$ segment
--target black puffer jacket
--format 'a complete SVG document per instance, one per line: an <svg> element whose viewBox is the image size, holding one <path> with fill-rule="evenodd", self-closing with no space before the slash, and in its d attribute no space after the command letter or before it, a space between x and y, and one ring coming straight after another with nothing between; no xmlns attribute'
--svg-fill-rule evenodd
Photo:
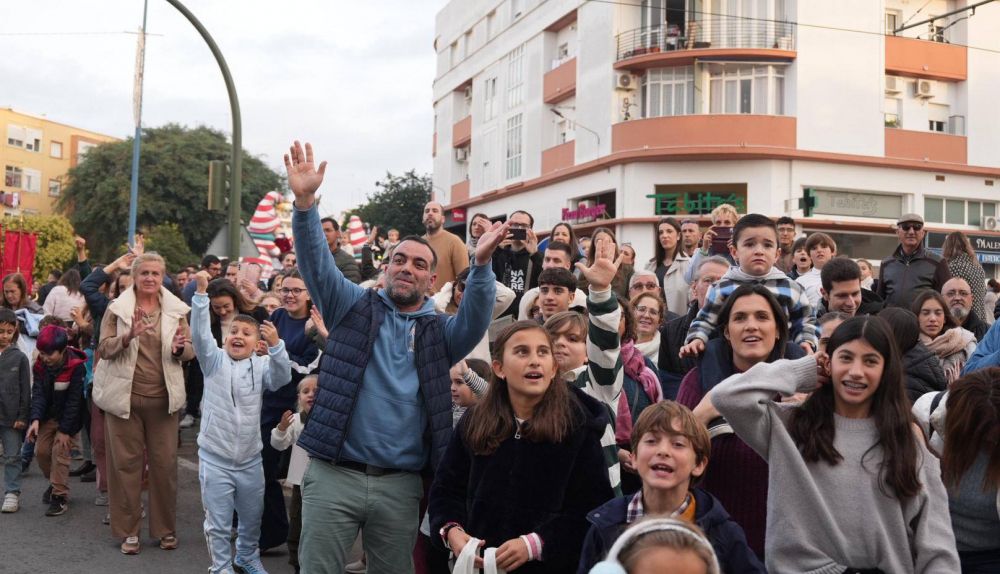
<svg viewBox="0 0 1000 574"><path fill-rule="evenodd" d="M914 402L925 393L945 390L947 386L947 381L942 369L940 362L936 355L924 345L919 342L903 355L905 383L907 394L910 400Z"/></svg>
<svg viewBox="0 0 1000 574"><path fill-rule="evenodd" d="M877 293L885 302L885 306L894 306L908 309L922 290L931 289L939 292L944 284L951 276L947 263L938 256L921 248L908 256L903 253L900 245L891 256L881 262Z"/></svg>

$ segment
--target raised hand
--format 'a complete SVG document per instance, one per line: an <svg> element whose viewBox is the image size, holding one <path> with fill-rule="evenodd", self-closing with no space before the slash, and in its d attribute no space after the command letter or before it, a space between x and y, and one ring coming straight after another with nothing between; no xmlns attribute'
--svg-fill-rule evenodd
<svg viewBox="0 0 1000 574"><path fill-rule="evenodd" d="M294 413L290 410L286 410L282 415L281 419L277 426L281 432L285 432L291 424Z"/></svg>
<svg viewBox="0 0 1000 574"><path fill-rule="evenodd" d="M510 221L502 223L494 222L489 229L481 235L478 241L475 257L477 265L485 265L492 259L492 255L498 245L505 239L510 227Z"/></svg>
<svg viewBox="0 0 1000 574"><path fill-rule="evenodd" d="M622 253L615 259L615 245L609 238L599 237L594 244L595 259L589 267L582 262L575 264L590 284L591 288L598 291L603 291L609 288L623 260Z"/></svg>
<svg viewBox="0 0 1000 574"><path fill-rule="evenodd" d="M186 330L183 326L179 325L174 335L172 342L172 351L175 355L179 355L183 352L185 344L191 341Z"/></svg>
<svg viewBox="0 0 1000 574"><path fill-rule="evenodd" d="M196 293L203 294L207 292L207 287L211 279L209 272L205 270L201 270L195 274L194 279L196 283Z"/></svg>
<svg viewBox="0 0 1000 574"><path fill-rule="evenodd" d="M155 324L149 321L145 312L140 306L136 305L132 320L132 325L128 335L128 343L140 335L151 332L155 329Z"/></svg>
<svg viewBox="0 0 1000 574"><path fill-rule="evenodd" d="M264 320L260 327L261 336L263 340L269 347L273 347L277 346L280 340L277 330L271 321Z"/></svg>
<svg viewBox="0 0 1000 574"><path fill-rule="evenodd" d="M131 249L135 257L144 254L144 235L136 233L135 237L134 244Z"/></svg>
<svg viewBox="0 0 1000 574"><path fill-rule="evenodd" d="M320 336L324 339L328 338L329 333L322 316L317 307L315 305L311 307L310 313L310 317L313 325L317 330Z"/></svg>
<svg viewBox="0 0 1000 574"><path fill-rule="evenodd" d="M302 209L312 208L316 200L315 195L323 180L327 163L326 161L321 162L317 170L314 161L314 156L312 147L310 143L306 143L304 151L299 141L295 141L289 150L289 154L284 154L284 161L288 177L288 183L295 197L295 205Z"/></svg>
<svg viewBox="0 0 1000 574"><path fill-rule="evenodd" d="M700 339L695 339L680 348L679 357L683 358L688 357L695 357L705 350L705 342Z"/></svg>
<svg viewBox="0 0 1000 574"><path fill-rule="evenodd" d="M534 255L538 250L538 246L539 242L536 233L531 229L527 229L526 232L527 237L524 243L526 249L529 254Z"/></svg>

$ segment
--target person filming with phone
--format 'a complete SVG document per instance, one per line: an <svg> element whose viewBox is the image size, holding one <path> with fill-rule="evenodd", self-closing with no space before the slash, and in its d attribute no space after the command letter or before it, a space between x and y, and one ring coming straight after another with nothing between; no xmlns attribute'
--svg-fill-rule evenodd
<svg viewBox="0 0 1000 574"><path fill-rule="evenodd" d="M720 256L726 259L732 266L737 264L730 252L730 247L733 243L733 228L739 219L739 215L735 207L730 204L721 204L712 210L711 217L712 224L705 232L684 274L685 281L690 285L694 279L694 272L699 266L701 260L709 257Z"/></svg>
<svg viewBox="0 0 1000 574"><path fill-rule="evenodd" d="M524 292L538 286L538 277L543 267L543 254L538 248L538 239L533 230L533 216L525 211L518 210L511 213L507 221L511 225L505 239L493 255L492 266L497 281L514 291L516 299L504 314L515 316Z"/></svg>

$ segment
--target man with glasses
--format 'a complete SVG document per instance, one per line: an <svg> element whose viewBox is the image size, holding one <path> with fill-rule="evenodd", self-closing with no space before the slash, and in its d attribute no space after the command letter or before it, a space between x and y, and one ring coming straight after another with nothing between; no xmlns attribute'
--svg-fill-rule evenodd
<svg viewBox="0 0 1000 574"><path fill-rule="evenodd" d="M629 289L628 296L630 300L634 300L638 295L645 293L653 293L660 299L665 311L663 314L663 325L681 315L673 310L667 309L663 294L662 289L658 282L655 272L643 269L634 271L629 281Z"/></svg>
<svg viewBox="0 0 1000 574"><path fill-rule="evenodd" d="M948 305L950 313L957 323L964 329L971 332L975 335L977 342L981 342L983 337L989 329L989 325L978 316L973 309L973 297L971 288L965 279L958 277L953 277L946 282L942 289L942 293Z"/></svg>
<svg viewBox="0 0 1000 574"><path fill-rule="evenodd" d="M786 273L790 272L794 267L792 260L793 254L792 249L795 241L796 231L795 220L787 216L782 216L776 222L778 237L779 255L775 265L777 268Z"/></svg>
<svg viewBox="0 0 1000 574"><path fill-rule="evenodd" d="M900 244L891 256L882 261L877 294L884 300L886 306L895 306L909 309L919 292L925 289L932 289L940 292L946 281L951 278L947 263L940 257L925 250L923 244L925 234L923 218L918 214L910 214L901 216L896 223L896 231Z"/></svg>
<svg viewBox="0 0 1000 574"><path fill-rule="evenodd" d="M696 250L701 239L701 235L700 226L697 220L691 219L684 219L681 223L681 250L689 257L693 257Z"/></svg>

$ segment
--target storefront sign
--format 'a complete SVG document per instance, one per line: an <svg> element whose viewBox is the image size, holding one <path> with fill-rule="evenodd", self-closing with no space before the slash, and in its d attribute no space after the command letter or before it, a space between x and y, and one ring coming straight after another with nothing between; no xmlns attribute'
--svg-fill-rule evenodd
<svg viewBox="0 0 1000 574"><path fill-rule="evenodd" d="M816 203L813 209L813 214L879 218L896 220L903 214L903 196L813 189Z"/></svg>
<svg viewBox="0 0 1000 574"><path fill-rule="evenodd" d="M654 199L655 214L659 216L690 215L704 215L708 214L717 207L723 204L729 204L734 206L738 213L746 213L746 197L745 192L724 193L708 192L681 192L677 193L656 193L645 196Z"/></svg>
<svg viewBox="0 0 1000 574"><path fill-rule="evenodd" d="M466 208L457 208L452 210L451 211L452 221L457 222L466 222Z"/></svg>
<svg viewBox="0 0 1000 574"><path fill-rule="evenodd" d="M606 204L597 204L592 206L585 202L581 202L576 210L571 210L567 208L563 208L561 213L563 221L574 223L579 223L592 221L598 218L602 218L606 214L607 208Z"/></svg>
<svg viewBox="0 0 1000 574"><path fill-rule="evenodd" d="M980 263L1000 264L1000 236L988 235L976 235L967 233L966 235L976 253L978 259ZM940 254L947 234L936 232L929 232L926 236L926 246L928 250Z"/></svg>

